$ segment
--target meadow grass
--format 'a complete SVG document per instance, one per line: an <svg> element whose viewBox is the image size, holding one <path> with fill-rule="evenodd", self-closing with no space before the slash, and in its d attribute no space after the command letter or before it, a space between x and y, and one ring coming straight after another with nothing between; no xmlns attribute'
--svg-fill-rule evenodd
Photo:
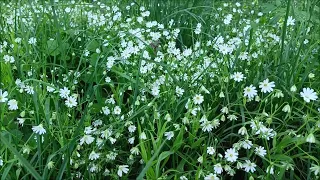
<svg viewBox="0 0 320 180"><path fill-rule="evenodd" d="M318 95L320 91L320 2L311 0L299 1L292 0L260 1L205 1L188 0L162 1L158 0L118 1L47 1L26 0L24 1L0 1L0 149L0 179L206 179L318 179L320 172L319 152L320 107Z"/></svg>

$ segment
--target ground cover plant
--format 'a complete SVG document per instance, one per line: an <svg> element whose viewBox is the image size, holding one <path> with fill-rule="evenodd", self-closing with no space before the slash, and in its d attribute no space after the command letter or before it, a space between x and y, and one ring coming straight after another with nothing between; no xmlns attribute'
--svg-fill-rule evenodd
<svg viewBox="0 0 320 180"><path fill-rule="evenodd" d="M320 105L319 101L320 85L320 15L319 2L311 0L299 1L290 0L282 1L172 1L164 2L156 0L126 1L44 1L0 1L0 169L1 179L203 179L207 180L228 179L318 179L320 175Z"/></svg>

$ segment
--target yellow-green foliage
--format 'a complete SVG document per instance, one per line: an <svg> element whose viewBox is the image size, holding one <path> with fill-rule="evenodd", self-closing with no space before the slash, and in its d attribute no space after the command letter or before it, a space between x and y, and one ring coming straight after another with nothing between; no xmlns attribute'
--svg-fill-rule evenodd
<svg viewBox="0 0 320 180"><path fill-rule="evenodd" d="M5 64L7 63L0 62L1 64L1 82L3 83L4 87L8 87L13 84L11 83L13 82L11 70L12 68L10 64Z"/></svg>

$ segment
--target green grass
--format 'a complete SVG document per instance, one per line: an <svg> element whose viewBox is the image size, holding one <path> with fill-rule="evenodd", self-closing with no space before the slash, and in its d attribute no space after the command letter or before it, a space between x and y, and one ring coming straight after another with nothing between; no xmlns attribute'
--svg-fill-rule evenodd
<svg viewBox="0 0 320 180"><path fill-rule="evenodd" d="M96 1L66 2L68 1L0 1L0 171L1 179L196 179L206 179L217 177L224 179L319 179L320 164L319 157L320 106L318 97L320 92L320 3L312 0L299 1L289 0L265 1L209 1L182 0L168 1L151 0L123 1ZM266 79L274 83L274 87L269 83L265 93L259 85ZM233 149L239 156L233 161L226 156ZM63 95L62 88L67 88L70 92ZM247 91L251 84L257 91ZM221 174L217 169L220 164L224 170ZM207 151L212 146L214 153ZM253 162L251 171L248 162ZM309 87L311 92L303 94ZM32 44L32 37L37 40Z"/></svg>

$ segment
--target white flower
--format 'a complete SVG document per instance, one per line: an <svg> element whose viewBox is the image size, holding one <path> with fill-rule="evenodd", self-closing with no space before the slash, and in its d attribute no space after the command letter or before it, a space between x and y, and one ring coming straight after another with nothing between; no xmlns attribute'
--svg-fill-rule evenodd
<svg viewBox="0 0 320 180"><path fill-rule="evenodd" d="M55 89L53 87L49 86L46 87L46 88L48 92L53 92Z"/></svg>
<svg viewBox="0 0 320 180"><path fill-rule="evenodd" d="M118 169L117 173L119 177L122 177L123 173L126 174L127 174L129 170L128 167L130 166L126 165L120 165L118 168Z"/></svg>
<svg viewBox="0 0 320 180"><path fill-rule="evenodd" d="M89 156L89 159L92 160L97 160L100 156L100 154L95 152L96 151L92 151Z"/></svg>
<svg viewBox="0 0 320 180"><path fill-rule="evenodd" d="M46 133L46 131L43 126L44 125L40 124L37 126L33 126L32 129L34 133L41 135Z"/></svg>
<svg viewBox="0 0 320 180"><path fill-rule="evenodd" d="M145 132L142 132L140 135L140 139L145 140L147 139Z"/></svg>
<svg viewBox="0 0 320 180"><path fill-rule="evenodd" d="M267 171L266 172L270 174L274 174L274 167L275 166L271 165L267 167Z"/></svg>
<svg viewBox="0 0 320 180"><path fill-rule="evenodd" d="M241 127L238 131L238 134L242 135L246 135L247 134L247 130L245 126Z"/></svg>
<svg viewBox="0 0 320 180"><path fill-rule="evenodd" d="M177 86L176 89L176 93L178 97L181 97L183 95L184 91L185 90Z"/></svg>
<svg viewBox="0 0 320 180"><path fill-rule="evenodd" d="M11 110L17 110L18 108L18 102L14 99L8 101L8 107L9 105L8 109Z"/></svg>
<svg viewBox="0 0 320 180"><path fill-rule="evenodd" d="M168 131L170 132L165 132L164 134L169 141L170 139L171 141L172 137L174 137L174 132L172 131Z"/></svg>
<svg viewBox="0 0 320 180"><path fill-rule="evenodd" d="M3 166L3 161L1 157L0 158L0 167Z"/></svg>
<svg viewBox="0 0 320 180"><path fill-rule="evenodd" d="M260 156L263 157L266 155L266 151L264 147L260 146L259 146L255 148L255 153Z"/></svg>
<svg viewBox="0 0 320 180"><path fill-rule="evenodd" d="M251 149L251 148L253 145L251 141L250 140L246 140L241 143L241 144L244 149Z"/></svg>
<svg viewBox="0 0 320 180"><path fill-rule="evenodd" d="M315 143L316 141L315 137L313 133L311 133L306 137L306 141L310 143Z"/></svg>
<svg viewBox="0 0 320 180"><path fill-rule="evenodd" d="M182 176L178 179L183 180L187 180L189 179L185 176Z"/></svg>
<svg viewBox="0 0 320 180"><path fill-rule="evenodd" d="M290 113L291 111L290 105L288 104L284 106L282 110L283 112L287 112Z"/></svg>
<svg viewBox="0 0 320 180"><path fill-rule="evenodd" d="M214 147L207 147L207 152L208 154L212 155L216 152L215 151Z"/></svg>
<svg viewBox="0 0 320 180"><path fill-rule="evenodd" d="M63 87L65 88L59 90L59 93L61 94L59 94L61 98L68 98L70 93L70 91L67 87Z"/></svg>
<svg viewBox="0 0 320 180"><path fill-rule="evenodd" d="M193 98L194 105L195 104L200 104L204 101L204 97L200 94L196 94Z"/></svg>
<svg viewBox="0 0 320 180"><path fill-rule="evenodd" d="M9 101L8 100L7 95L8 97L8 92L6 91L2 92L4 91L1 89L0 90L0 103L3 102Z"/></svg>
<svg viewBox="0 0 320 180"><path fill-rule="evenodd" d="M49 161L47 165L47 166L49 170L53 168L54 166L54 162L53 161Z"/></svg>
<svg viewBox="0 0 320 180"><path fill-rule="evenodd" d="M198 23L194 32L196 33L194 34L200 34L201 32L201 25L202 27L201 23Z"/></svg>
<svg viewBox="0 0 320 180"><path fill-rule="evenodd" d="M320 170L320 166L318 165L312 164L312 167L310 167L310 171L315 173L313 174L316 176L319 174Z"/></svg>
<svg viewBox="0 0 320 180"><path fill-rule="evenodd" d="M110 109L106 106L101 108L103 109L102 110L105 115L109 115L110 113Z"/></svg>
<svg viewBox="0 0 320 180"><path fill-rule="evenodd" d="M128 130L131 134L132 133L136 131L136 126L132 125L131 124L128 128Z"/></svg>
<svg viewBox="0 0 320 180"><path fill-rule="evenodd" d="M135 147L134 147L130 149L130 153L136 155L140 154L139 153L139 148Z"/></svg>
<svg viewBox="0 0 320 180"><path fill-rule="evenodd" d="M68 13L72 12L71 11L71 9L72 8L69 7L65 8L65 12Z"/></svg>
<svg viewBox="0 0 320 180"><path fill-rule="evenodd" d="M256 87L255 87L252 85L245 87L244 92L244 96L246 96L250 99L257 95L257 92Z"/></svg>
<svg viewBox="0 0 320 180"><path fill-rule="evenodd" d="M19 123L22 127L25 121L25 119L23 118L17 118L18 122L18 125Z"/></svg>
<svg viewBox="0 0 320 180"><path fill-rule="evenodd" d="M24 89L27 93L31 95L34 94L34 88L31 86L25 86L25 89Z"/></svg>
<svg viewBox="0 0 320 180"><path fill-rule="evenodd" d="M287 20L287 26L291 26L289 25L294 26L295 24L295 18L294 20L292 16L289 16Z"/></svg>
<svg viewBox="0 0 320 180"><path fill-rule="evenodd" d="M121 108L119 106L115 106L114 110L114 114L119 115L121 112Z"/></svg>
<svg viewBox="0 0 320 180"><path fill-rule="evenodd" d="M214 172L217 174L221 174L223 171L222 165L219 163L217 164L215 164L214 167Z"/></svg>
<svg viewBox="0 0 320 180"><path fill-rule="evenodd" d="M230 162L234 162L236 161L238 157L238 152L233 148L229 148L231 149L227 149L226 153L225 151L225 156L226 160Z"/></svg>
<svg viewBox="0 0 320 180"><path fill-rule="evenodd" d="M80 145L82 145L84 143L88 144L88 145L92 143L94 141L94 137L93 137L90 135L84 135L80 140Z"/></svg>
<svg viewBox="0 0 320 180"><path fill-rule="evenodd" d="M261 92L265 93L270 92L268 93L272 92L274 87L275 87L275 83L272 81L273 82L269 82L269 79L265 79L264 81L259 83L260 84L259 87L261 90Z"/></svg>
<svg viewBox="0 0 320 180"><path fill-rule="evenodd" d="M239 82L244 81L242 80L246 78L245 77L242 72L236 72L230 77L233 79L235 80L233 81Z"/></svg>
<svg viewBox="0 0 320 180"><path fill-rule="evenodd" d="M211 122L212 121L206 121L208 120L204 121L201 125L202 127L202 131L207 132L211 132L213 128L213 126Z"/></svg>
<svg viewBox="0 0 320 180"><path fill-rule="evenodd" d="M67 99L65 101L66 106L70 108L77 106L77 101L75 96L71 96L67 97Z"/></svg>
<svg viewBox="0 0 320 180"><path fill-rule="evenodd" d="M292 87L291 85L290 91L292 92L296 92L297 90L297 88L294 84Z"/></svg>
<svg viewBox="0 0 320 180"><path fill-rule="evenodd" d="M311 99L312 100L317 100L318 96L317 96L316 92L313 91L315 90L308 88L303 88L303 90L304 91L300 92L300 96L304 99L305 102L309 103Z"/></svg>
<svg viewBox="0 0 320 180"><path fill-rule="evenodd" d="M134 144L134 142L135 138L133 137L132 137L128 139L129 144Z"/></svg>
<svg viewBox="0 0 320 180"><path fill-rule="evenodd" d="M6 55L5 54L3 58L6 64L7 63L14 63L15 61L14 57L12 56Z"/></svg>
<svg viewBox="0 0 320 180"><path fill-rule="evenodd" d="M219 180L219 179L216 175L216 174L211 173L205 177L204 180Z"/></svg>
<svg viewBox="0 0 320 180"><path fill-rule="evenodd" d="M251 173L255 172L256 168L255 170L256 164L251 162L250 160L246 160L244 164L243 165L244 170L247 172L253 172Z"/></svg>
<svg viewBox="0 0 320 180"><path fill-rule="evenodd" d="M29 44L31 45L35 45L37 41L35 37L31 37L28 41Z"/></svg>

